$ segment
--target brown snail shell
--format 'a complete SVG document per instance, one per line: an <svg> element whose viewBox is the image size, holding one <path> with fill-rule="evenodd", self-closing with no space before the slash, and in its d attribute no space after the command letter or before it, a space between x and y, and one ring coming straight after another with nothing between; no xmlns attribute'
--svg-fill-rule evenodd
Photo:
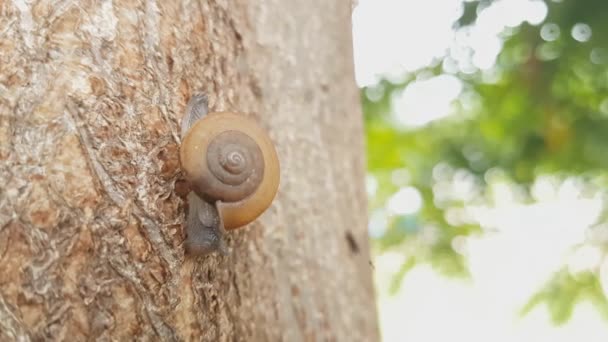
<svg viewBox="0 0 608 342"><path fill-rule="evenodd" d="M270 205L278 189L280 175L278 157L272 142L266 133L254 120L232 112L223 112L219 113L210 113L200 119L190 128L183 139L180 149L180 158L185 177L194 192L201 198L212 203L216 203L226 229L234 229L250 223L262 214Z"/></svg>

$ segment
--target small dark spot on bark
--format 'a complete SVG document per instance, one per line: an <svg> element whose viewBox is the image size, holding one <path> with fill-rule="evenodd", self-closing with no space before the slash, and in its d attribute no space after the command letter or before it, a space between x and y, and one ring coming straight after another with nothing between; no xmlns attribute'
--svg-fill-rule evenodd
<svg viewBox="0 0 608 342"><path fill-rule="evenodd" d="M175 183L175 194L183 199L185 199L190 191L190 186L188 182L184 179L177 179Z"/></svg>
<svg viewBox="0 0 608 342"><path fill-rule="evenodd" d="M170 72L172 72L173 71L174 61L172 57L171 56L167 56L166 61L169 71Z"/></svg>
<svg viewBox="0 0 608 342"><path fill-rule="evenodd" d="M251 90L253 94L257 99L261 99L263 96L262 88L260 86L257 80L253 79L252 78L250 82L249 82Z"/></svg>
<svg viewBox="0 0 608 342"><path fill-rule="evenodd" d="M293 297L298 296L300 292L298 287L294 285L294 286L291 287L291 293Z"/></svg>
<svg viewBox="0 0 608 342"><path fill-rule="evenodd" d="M322 91L326 92L330 89L329 85L325 83L321 83L320 87Z"/></svg>
<svg viewBox="0 0 608 342"><path fill-rule="evenodd" d="M358 244L356 240L350 231L346 231L345 236L347 242L350 249L352 253L357 254L359 253L360 249Z"/></svg>

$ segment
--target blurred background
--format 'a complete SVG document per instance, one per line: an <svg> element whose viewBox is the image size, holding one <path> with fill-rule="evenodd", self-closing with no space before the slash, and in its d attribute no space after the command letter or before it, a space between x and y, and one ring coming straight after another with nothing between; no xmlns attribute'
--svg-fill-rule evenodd
<svg viewBox="0 0 608 342"><path fill-rule="evenodd" d="M384 341L608 341L608 80L608 0L360 0L353 13L353 33L357 82L362 90L366 129L368 171L366 183L369 201L369 233L372 239L380 324Z"/></svg>

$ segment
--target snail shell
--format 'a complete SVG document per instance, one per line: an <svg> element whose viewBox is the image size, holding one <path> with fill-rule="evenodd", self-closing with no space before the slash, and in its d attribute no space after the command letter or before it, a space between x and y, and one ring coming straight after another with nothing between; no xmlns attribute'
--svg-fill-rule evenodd
<svg viewBox="0 0 608 342"><path fill-rule="evenodd" d="M232 112L223 112L208 114L195 122L183 139L180 151L180 160L186 179L191 185L192 190L201 198L211 203L216 203L226 229L234 229L245 225L253 221L269 207L278 189L279 181L279 164L277 154L272 142L264 130L251 119Z"/></svg>

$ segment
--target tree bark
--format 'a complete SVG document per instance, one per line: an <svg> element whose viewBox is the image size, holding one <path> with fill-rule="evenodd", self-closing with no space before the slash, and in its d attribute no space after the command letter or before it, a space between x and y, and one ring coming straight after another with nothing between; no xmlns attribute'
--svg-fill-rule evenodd
<svg viewBox="0 0 608 342"><path fill-rule="evenodd" d="M366 226L362 118L353 73L350 27L351 3L344 1L241 1L0 0L0 340L73 340L338 341L373 341L378 339ZM277 148L281 165L281 185L271 208L248 227L227 233L230 255L193 258L183 254L185 203L180 194L179 123L190 95L200 91L209 95L211 111L232 110L252 115L267 129Z"/></svg>

